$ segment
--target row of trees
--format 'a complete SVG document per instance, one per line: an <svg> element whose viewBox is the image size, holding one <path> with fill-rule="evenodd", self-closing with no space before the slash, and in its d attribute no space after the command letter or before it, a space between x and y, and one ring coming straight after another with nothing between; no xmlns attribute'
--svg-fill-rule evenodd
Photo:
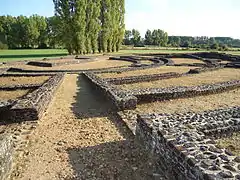
<svg viewBox="0 0 240 180"><path fill-rule="evenodd" d="M68 50L70 54L74 53L78 54L87 53L95 53L96 51L103 52L114 52L119 50L124 36L125 25L124 24L125 4L124 0L61 0L53 0L55 7L55 16L59 21L60 30L61 38L65 46Z"/></svg>
<svg viewBox="0 0 240 180"><path fill-rule="evenodd" d="M50 30L52 22L51 23L52 18L46 18L41 16L35 15L29 17L23 16L14 17L10 16L0 16L0 43L5 45L6 47L13 48L27 48L44 47L48 45L46 44L51 44Z"/></svg>
<svg viewBox="0 0 240 180"><path fill-rule="evenodd" d="M162 31L164 30L158 29L152 31L154 32L152 32L149 30L148 29L145 35L145 38L142 38L139 31L135 29L131 30L127 30L125 31L124 42L125 45L143 46L146 45L164 46L167 46L168 40L168 36L167 32Z"/></svg>
<svg viewBox="0 0 240 180"><path fill-rule="evenodd" d="M10 16L0 16L0 47L15 49L16 48L44 48L48 47L55 48L61 46L68 49L70 54L77 54L101 52L114 52L119 50L123 40L125 28L124 21L125 8L124 7L124 0L53 0L55 7L55 16L47 18L39 15L34 15L29 17L23 16L14 17Z"/></svg>
<svg viewBox="0 0 240 180"><path fill-rule="evenodd" d="M220 48L224 50L228 47L240 47L240 41L239 39L235 39L228 37L209 37L203 36L199 37L185 36L168 36L167 32L163 32L165 31L159 29L151 31L147 30L144 38L142 38L139 31L135 29L131 30L127 30L126 29L123 43L126 45L140 46L151 45L164 47L168 46L175 47L184 47L203 48L207 48L216 49Z"/></svg>

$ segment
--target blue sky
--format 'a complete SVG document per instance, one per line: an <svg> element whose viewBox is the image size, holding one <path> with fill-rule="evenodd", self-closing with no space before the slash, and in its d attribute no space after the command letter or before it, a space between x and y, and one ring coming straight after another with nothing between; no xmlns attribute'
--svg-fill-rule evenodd
<svg viewBox="0 0 240 180"><path fill-rule="evenodd" d="M228 36L236 38L240 38L240 0L126 0L126 29L137 28L143 36L147 29L154 29L159 28L165 30L171 35L181 35L202 36L200 35L209 36ZM53 15L53 5L52 0L0 0L0 14L3 15L8 15L7 14L16 16L21 14L28 16L32 14L38 14L46 16L50 16Z"/></svg>

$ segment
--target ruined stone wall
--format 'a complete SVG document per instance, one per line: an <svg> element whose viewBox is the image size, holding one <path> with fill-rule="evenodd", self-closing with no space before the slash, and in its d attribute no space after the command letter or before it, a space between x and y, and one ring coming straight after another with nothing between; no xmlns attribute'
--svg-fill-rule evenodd
<svg viewBox="0 0 240 180"><path fill-rule="evenodd" d="M135 109L136 107L137 102L137 98L131 95L127 94L123 91L119 90L116 88L111 86L111 85L104 81L103 80L92 73L83 73L83 76L91 83L94 88L95 89L99 91L101 95L103 95L118 109Z"/></svg>
<svg viewBox="0 0 240 180"><path fill-rule="evenodd" d="M221 109L199 113L173 114L151 114L138 116L138 121L136 129L136 136L139 141L144 144L147 149L156 157L155 167L156 173L164 171L171 180L188 180L196 179L200 180L217 179L240 179L240 157L235 156L230 151L218 147L217 144L210 135L217 133L219 136L230 135L234 132L239 132L240 128L240 107L231 107L233 108ZM210 134L209 132L215 132Z"/></svg>
<svg viewBox="0 0 240 180"><path fill-rule="evenodd" d="M44 113L52 99L54 94L58 87L61 83L65 74L61 73L55 75L50 78L38 88L32 92L21 98L15 101L11 107L6 111L4 111L0 112L0 117L4 117L4 121L5 120L16 122L28 121L32 120L36 120L40 119L43 113Z"/></svg>
<svg viewBox="0 0 240 180"><path fill-rule="evenodd" d="M5 180L10 174L12 168L13 158L13 144L11 136L6 134L0 134L0 180Z"/></svg>
<svg viewBox="0 0 240 180"><path fill-rule="evenodd" d="M129 84L133 83L149 81L160 80L165 79L176 78L182 76L182 74L171 72L170 73L156 74L147 75L135 76L126 77L116 78L105 78L104 81L108 81L106 82L117 85L125 84Z"/></svg>
<svg viewBox="0 0 240 180"><path fill-rule="evenodd" d="M212 84L196 86L186 87L185 86L181 87L158 88L157 88L135 89L127 92L129 94L137 97L139 103L140 102L163 101L172 99L181 98L192 97L202 95L206 95L211 94L218 93L234 89L240 87L240 80L233 80L235 81L230 81Z"/></svg>
<svg viewBox="0 0 240 180"><path fill-rule="evenodd" d="M199 74L205 72L213 71L217 70L222 69L225 67L223 66L216 66L212 67L206 67L193 69L189 70L188 74Z"/></svg>

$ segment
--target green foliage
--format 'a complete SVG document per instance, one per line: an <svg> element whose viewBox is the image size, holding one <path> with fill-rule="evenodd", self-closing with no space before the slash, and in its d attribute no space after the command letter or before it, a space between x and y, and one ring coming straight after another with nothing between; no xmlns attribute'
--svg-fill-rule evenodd
<svg viewBox="0 0 240 180"><path fill-rule="evenodd" d="M215 43L211 45L210 48L211 49L215 49L216 51L219 47L218 43Z"/></svg>
<svg viewBox="0 0 240 180"><path fill-rule="evenodd" d="M90 53L94 53L98 50L100 52L113 52L119 49L120 45L122 42L124 31L124 0L75 0L71 1L69 0L54 0L55 10L55 14L59 19L59 23L65 26L66 28L59 32L62 41L67 48L70 54L74 53L77 54Z"/></svg>
<svg viewBox="0 0 240 180"><path fill-rule="evenodd" d="M8 48L7 44L3 44L0 40L0 48L1 50L5 49L9 49Z"/></svg>
<svg viewBox="0 0 240 180"><path fill-rule="evenodd" d="M153 43L152 32L149 30L148 29L145 35L145 44L148 45L153 45Z"/></svg>

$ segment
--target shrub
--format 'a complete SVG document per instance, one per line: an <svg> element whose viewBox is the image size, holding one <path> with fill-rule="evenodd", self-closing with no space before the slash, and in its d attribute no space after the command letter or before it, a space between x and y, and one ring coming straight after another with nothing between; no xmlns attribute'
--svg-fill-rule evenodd
<svg viewBox="0 0 240 180"><path fill-rule="evenodd" d="M0 49L8 49L8 45L6 44L2 44L4 43L0 42Z"/></svg>

